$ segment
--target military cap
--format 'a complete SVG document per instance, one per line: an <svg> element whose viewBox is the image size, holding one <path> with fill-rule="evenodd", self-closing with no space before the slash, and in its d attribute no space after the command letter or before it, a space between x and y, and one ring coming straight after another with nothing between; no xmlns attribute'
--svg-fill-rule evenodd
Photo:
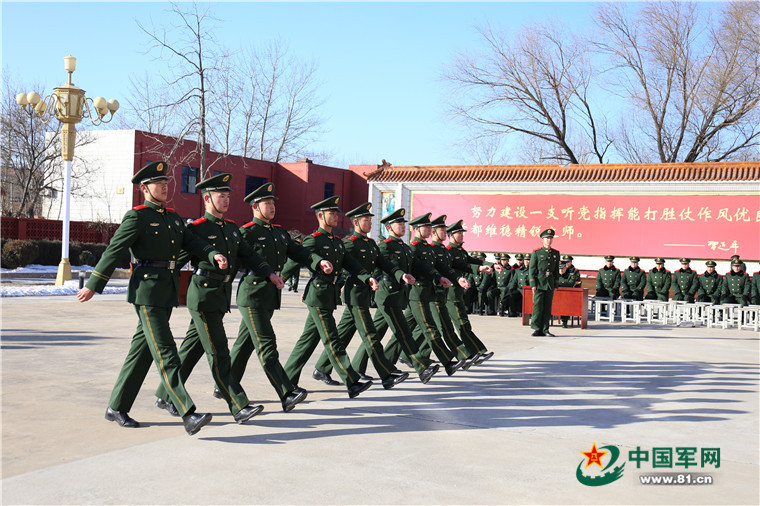
<svg viewBox="0 0 760 506"><path fill-rule="evenodd" d="M445 220L446 222L447 216L448 215L442 215L438 217L431 221L431 224L433 228L446 227Z"/></svg>
<svg viewBox="0 0 760 506"><path fill-rule="evenodd" d="M200 190L211 191L232 191L229 185L232 177L232 175L228 173L220 173L196 184L195 188Z"/></svg>
<svg viewBox="0 0 760 506"><path fill-rule="evenodd" d="M480 251L476 252L476 257L479 258L486 258L486 254L484 252Z"/></svg>
<svg viewBox="0 0 760 506"><path fill-rule="evenodd" d="M517 260L523 260L524 258L524 257L523 253L516 253L515 258Z"/></svg>
<svg viewBox="0 0 760 506"><path fill-rule="evenodd" d="M709 267L716 267L716 262L712 260L709 260L705 262L705 265Z"/></svg>
<svg viewBox="0 0 760 506"><path fill-rule="evenodd" d="M738 259L741 257L737 254L733 254L735 255L732 255L730 259L733 260Z"/></svg>
<svg viewBox="0 0 760 506"><path fill-rule="evenodd" d="M562 256L561 260L564 262L572 261L574 258L570 255L567 254Z"/></svg>
<svg viewBox="0 0 760 506"><path fill-rule="evenodd" d="M494 258L497 260L503 259L502 258L502 254L498 252L494 254Z"/></svg>
<svg viewBox="0 0 760 506"><path fill-rule="evenodd" d="M275 187L273 183L266 183L261 186L249 194L244 198L244 202L249 203L256 203L265 200L273 199L274 200L279 200L273 193Z"/></svg>
<svg viewBox="0 0 760 506"><path fill-rule="evenodd" d="M567 266L567 263L565 262L560 261L560 263L558 265L559 268L563 268Z"/></svg>
<svg viewBox="0 0 760 506"><path fill-rule="evenodd" d="M312 205L311 208L316 211L340 211L338 204L340 200L340 196L333 196L317 203Z"/></svg>
<svg viewBox="0 0 760 506"><path fill-rule="evenodd" d="M733 259L731 263L731 266L742 266L742 261L738 259Z"/></svg>
<svg viewBox="0 0 760 506"><path fill-rule="evenodd" d="M367 202L346 213L346 218L352 219L361 217L366 216L375 216L370 211L372 204L371 202Z"/></svg>
<svg viewBox="0 0 760 506"><path fill-rule="evenodd" d="M640 257L636 256L632 256L628 259L632 262L640 262Z"/></svg>
<svg viewBox="0 0 760 506"><path fill-rule="evenodd" d="M158 161L154 162L151 162L135 173L131 180L132 184L141 184L153 182L161 180L168 180L169 176L167 175L168 169L168 165L163 161Z"/></svg>
<svg viewBox="0 0 760 506"><path fill-rule="evenodd" d="M611 255L608 255L604 257L605 261L614 261L615 257Z"/></svg>
<svg viewBox="0 0 760 506"><path fill-rule="evenodd" d="M555 235L555 232L553 228L549 228L544 230L540 233L540 238L551 237L552 239Z"/></svg>
<svg viewBox="0 0 760 506"><path fill-rule="evenodd" d="M392 213L385 217L380 220L381 223L386 225L398 222L407 222L404 218L405 212L405 208L399 208Z"/></svg>
<svg viewBox="0 0 760 506"><path fill-rule="evenodd" d="M453 234L457 232L466 232L466 231L463 226L463 220L458 220L457 222L447 227L447 232L449 235Z"/></svg>
<svg viewBox="0 0 760 506"><path fill-rule="evenodd" d="M409 221L410 226L416 227L431 226L431 213L427 213L416 217Z"/></svg>
<svg viewBox="0 0 760 506"><path fill-rule="evenodd" d="M507 253L502 253L501 258L507 260L509 260L511 258L509 254Z"/></svg>
<svg viewBox="0 0 760 506"><path fill-rule="evenodd" d="M680 261L681 264L688 264L692 261L688 258L681 258Z"/></svg>
<svg viewBox="0 0 760 506"><path fill-rule="evenodd" d="M665 263L665 259L661 257L657 257L656 259L655 257L655 263L658 264L663 264Z"/></svg>

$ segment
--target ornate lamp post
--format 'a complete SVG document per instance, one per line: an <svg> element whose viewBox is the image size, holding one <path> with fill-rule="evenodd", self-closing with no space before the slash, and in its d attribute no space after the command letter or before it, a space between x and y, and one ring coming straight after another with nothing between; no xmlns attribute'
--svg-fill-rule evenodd
<svg viewBox="0 0 760 506"><path fill-rule="evenodd" d="M64 198L64 214L62 240L62 258L57 271L56 285L61 285L66 281L71 279L71 269L69 257L70 214L71 166L74 155L76 129L75 125L87 116L95 126L111 121L119 106L118 101L114 99L107 101L104 97L89 98L85 97L85 90L76 87L71 80L76 67L76 58L70 55L64 58L64 67L69 75L68 83L53 89L53 93L43 99L37 92L23 93L16 95L16 101L30 116L35 117L44 123L48 122L54 114L62 124L61 138L62 144L62 157L65 163ZM104 119L109 112L109 117Z"/></svg>

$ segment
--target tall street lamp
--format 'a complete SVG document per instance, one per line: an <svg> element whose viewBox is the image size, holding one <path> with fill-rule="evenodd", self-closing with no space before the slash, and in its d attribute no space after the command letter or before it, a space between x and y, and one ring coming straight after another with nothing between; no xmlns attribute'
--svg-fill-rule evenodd
<svg viewBox="0 0 760 506"><path fill-rule="evenodd" d="M64 67L69 75L68 83L53 89L53 93L43 98L37 92L21 93L16 96L16 102L32 117L46 123L52 118L53 112L62 125L61 137L62 145L62 157L65 163L64 198L64 214L62 240L62 257L57 271L56 285L61 285L66 281L71 279L71 267L69 259L70 212L71 164L74 156L76 124L86 117L96 126L111 121L119 106L118 100L113 99L106 101L104 97L89 98L85 97L85 90L76 87L72 82L72 74L76 68L76 58L70 55L64 58ZM109 117L104 119L109 112Z"/></svg>

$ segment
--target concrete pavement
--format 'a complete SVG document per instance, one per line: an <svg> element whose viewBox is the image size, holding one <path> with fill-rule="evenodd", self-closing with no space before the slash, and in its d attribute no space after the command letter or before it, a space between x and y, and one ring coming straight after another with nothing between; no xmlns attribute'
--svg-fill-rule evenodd
<svg viewBox="0 0 760 506"><path fill-rule="evenodd" d="M102 419L105 407L138 319L123 295L105 295L81 305L71 297L37 297L2 299L2 503L7 504L302 504L505 504L509 503L628 504L758 504L759 500L758 384L760 336L750 331L591 323L587 330L556 328L556 338L533 338L517 318L472 317L475 330L496 354L489 362L449 377L440 373L424 386L414 377L388 392L377 383L358 398L349 400L344 387L329 387L309 377L316 355L305 369L299 384L309 390L309 399L285 415L254 357L242 382L250 398L265 405L265 411L246 425L235 425L223 402L211 397L212 379L205 362L197 367L187 384L199 410L214 412L213 422L194 437L187 437L179 420L152 406L159 375L152 369L130 414L142 424L141 429L125 430ZM628 462L629 452L639 449L690 447L701 448L720 448L720 466L653 468L652 462ZM605 486L591 487L579 483L575 472L593 445L616 446L625 465L622 478ZM306 311L295 294L284 292L284 308L273 318L283 363L301 332ZM640 485L640 476L661 472L710 474L714 484L694 486ZM186 308L177 308L171 322L176 337L181 338L190 320ZM225 321L232 343L241 317L235 308ZM600 474L595 463L583 473ZM357 335L348 352L359 344Z"/></svg>

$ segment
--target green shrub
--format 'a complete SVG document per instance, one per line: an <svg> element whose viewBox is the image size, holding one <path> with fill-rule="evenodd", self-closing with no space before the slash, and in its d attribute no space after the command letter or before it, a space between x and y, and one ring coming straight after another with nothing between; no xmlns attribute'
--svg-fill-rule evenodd
<svg viewBox="0 0 760 506"><path fill-rule="evenodd" d="M3 246L1 258L2 267L12 269L25 266L34 262L38 255L39 249L35 242L24 240L9 240Z"/></svg>

